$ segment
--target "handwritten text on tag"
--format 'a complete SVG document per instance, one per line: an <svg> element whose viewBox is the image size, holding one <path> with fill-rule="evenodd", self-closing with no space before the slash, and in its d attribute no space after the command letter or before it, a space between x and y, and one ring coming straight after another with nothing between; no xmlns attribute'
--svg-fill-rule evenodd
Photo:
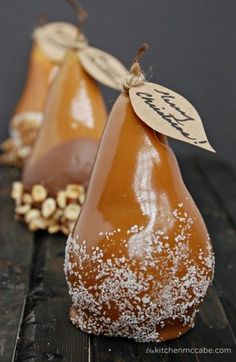
<svg viewBox="0 0 236 362"><path fill-rule="evenodd" d="M125 77L127 73L126 69L120 61L111 55L99 49L92 47L87 47L79 52L79 58L84 69L95 79L99 82L109 87L114 89L121 90L123 86L123 82Z"/></svg>
<svg viewBox="0 0 236 362"><path fill-rule="evenodd" d="M203 148L212 152L215 152L208 141L199 115L193 106L184 97L169 89L157 84L147 82L140 86L131 88L129 92L132 105L135 112L141 120L155 130L165 135L191 144Z"/></svg>

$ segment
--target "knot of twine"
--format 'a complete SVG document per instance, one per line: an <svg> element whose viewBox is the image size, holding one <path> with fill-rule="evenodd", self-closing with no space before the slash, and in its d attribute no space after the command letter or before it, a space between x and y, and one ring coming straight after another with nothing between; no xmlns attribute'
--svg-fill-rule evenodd
<svg viewBox="0 0 236 362"><path fill-rule="evenodd" d="M128 90L133 87L139 86L145 83L145 76L141 69L141 68L138 62L135 62L131 67L129 72L126 77L123 84L124 88Z"/></svg>
<svg viewBox="0 0 236 362"><path fill-rule="evenodd" d="M123 87L127 90L131 89L130 88L142 85L145 81L145 77L144 73L143 73L139 62L143 54L148 50L149 46L147 43L143 43L141 47L138 50L135 57L132 65L124 81Z"/></svg>
<svg viewBox="0 0 236 362"><path fill-rule="evenodd" d="M66 45L70 48L74 48L74 49L79 51L84 49L89 46L87 38L85 37L83 33L80 33L77 38L78 39L73 40L71 39L69 40L68 38L68 41Z"/></svg>

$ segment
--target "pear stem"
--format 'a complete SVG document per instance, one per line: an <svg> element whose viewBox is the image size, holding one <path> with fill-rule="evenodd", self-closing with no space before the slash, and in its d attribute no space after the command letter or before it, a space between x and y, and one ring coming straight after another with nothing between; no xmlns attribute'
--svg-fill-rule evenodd
<svg viewBox="0 0 236 362"><path fill-rule="evenodd" d="M83 31L85 20L86 19L88 15L87 13L81 5L75 0L66 0L71 6L77 16L78 22L77 26L78 28L79 33L83 33Z"/></svg>
<svg viewBox="0 0 236 362"><path fill-rule="evenodd" d="M149 48L149 47L148 43L144 42L138 49L134 58L133 61L131 68L130 67L130 72L135 75L138 75L143 72L142 71L140 64L140 61L142 57Z"/></svg>
<svg viewBox="0 0 236 362"><path fill-rule="evenodd" d="M134 58L132 66L131 65L130 70L126 77L124 81L124 89L128 91L130 88L142 85L145 81L145 76L141 69L140 62L141 58L146 51L148 50L149 46L147 43L143 43L141 47L138 49Z"/></svg>

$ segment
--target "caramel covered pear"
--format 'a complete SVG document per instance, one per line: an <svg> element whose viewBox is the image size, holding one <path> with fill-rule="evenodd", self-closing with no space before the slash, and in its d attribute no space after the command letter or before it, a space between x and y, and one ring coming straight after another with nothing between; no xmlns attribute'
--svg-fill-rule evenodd
<svg viewBox="0 0 236 362"><path fill-rule="evenodd" d="M10 138L3 143L2 148L6 153L1 157L1 161L5 163L21 166L23 162L29 155L33 146L44 117L44 111L46 99L51 85L57 73L63 57L61 55L66 52L61 50L60 57L54 58L46 52L43 46L44 42L40 41L35 35L29 62L26 81L20 98L17 104L12 118L10 124ZM67 23L50 23L37 28L36 34L47 31L52 38L57 34L58 42L62 37L61 42L65 41L65 34L58 35L61 28L64 32L67 31L67 38L74 39L77 37L78 31L75 26ZM58 45L52 42L51 49L52 55Z"/></svg>
<svg viewBox="0 0 236 362"><path fill-rule="evenodd" d="M32 154L26 163L23 173L23 182L25 190L31 190L34 184L40 184L44 186L51 195L55 196L56 193L70 184L80 184L86 187L89 180L97 150L99 140L103 130L107 115L103 99L95 81L83 70L74 51L69 51L48 96L45 112L45 118Z"/></svg>
<svg viewBox="0 0 236 362"><path fill-rule="evenodd" d="M23 193L19 193L20 185L16 186L16 190L12 194L21 194L16 201L17 205L24 206L25 203L23 197L28 194L32 197L30 211L35 208L40 210L40 223L29 225L31 230L44 229L54 232L59 231L57 227L67 235L71 230L80 211L80 207L84 200L87 186L89 181L99 142L107 117L106 111L103 99L95 81L81 67L76 52L71 49L67 54L58 74L50 90L46 104L44 120L31 155L26 162L23 171L22 179L23 185ZM31 217L27 217L28 209L23 221L31 220ZM21 215L16 208L16 217L22 219Z"/></svg>
<svg viewBox="0 0 236 362"><path fill-rule="evenodd" d="M132 338L140 342L157 342L177 338L193 327L196 315L211 282L214 265L214 259L211 245L205 224L194 202L184 184L177 161L164 136L157 133L139 119L134 112L127 94L123 93L119 97L113 108L101 141L85 202L72 233L67 241L65 267L65 271L72 300L72 307L70 311L70 319L75 326L89 333Z"/></svg>
<svg viewBox="0 0 236 362"><path fill-rule="evenodd" d="M48 58L48 57L40 46L36 41L32 50L28 69L28 73L25 85L20 99L16 107L15 115L17 115L28 112L41 113L44 111L45 102L48 92L50 84L55 74L58 69L57 64Z"/></svg>

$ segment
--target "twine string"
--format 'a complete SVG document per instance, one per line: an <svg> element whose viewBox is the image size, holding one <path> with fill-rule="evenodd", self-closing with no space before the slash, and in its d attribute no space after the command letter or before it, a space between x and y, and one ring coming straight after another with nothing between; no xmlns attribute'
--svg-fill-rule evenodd
<svg viewBox="0 0 236 362"><path fill-rule="evenodd" d="M133 63L124 81L124 85L123 85L126 90L129 90L130 88L142 85L145 81L145 76L141 68L140 63L141 58L146 51L148 50L149 46L147 43L143 43L141 47L138 49L134 58Z"/></svg>

